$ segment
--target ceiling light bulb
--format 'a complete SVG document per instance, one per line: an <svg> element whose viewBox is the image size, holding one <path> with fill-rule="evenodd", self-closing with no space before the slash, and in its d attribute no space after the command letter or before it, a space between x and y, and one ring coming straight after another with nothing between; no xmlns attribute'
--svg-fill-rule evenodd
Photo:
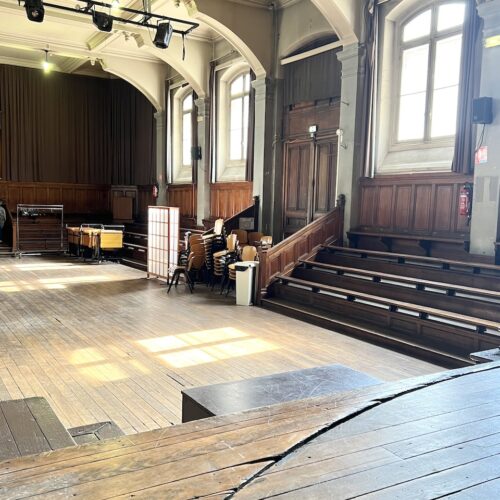
<svg viewBox="0 0 500 500"><path fill-rule="evenodd" d="M42 62L42 68L45 74L50 72L52 68L52 64L48 62L48 50L45 50L45 58Z"/></svg>
<svg viewBox="0 0 500 500"><path fill-rule="evenodd" d="M111 12L115 11L115 12L120 9L120 1L118 0L112 0L111 5Z"/></svg>

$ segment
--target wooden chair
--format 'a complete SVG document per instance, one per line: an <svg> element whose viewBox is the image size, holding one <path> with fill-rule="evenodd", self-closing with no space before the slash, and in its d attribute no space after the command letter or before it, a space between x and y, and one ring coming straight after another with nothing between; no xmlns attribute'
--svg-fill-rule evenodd
<svg viewBox="0 0 500 500"><path fill-rule="evenodd" d="M224 274L225 259L228 255L232 255L236 253L237 247L238 242L236 234L232 234L228 236L226 244L227 246L226 250L220 251L213 254L213 259L214 263L212 289L214 288L215 284L215 280L219 278L223 280Z"/></svg>
<svg viewBox="0 0 500 500"><path fill-rule="evenodd" d="M232 230L231 234L235 234L237 237L239 246L242 247L246 246L248 243L248 234L246 230L237 229L233 229L235 230Z"/></svg>
<svg viewBox="0 0 500 500"><path fill-rule="evenodd" d="M248 235L248 244L252 246L257 246L263 237L264 236L262 232L249 232Z"/></svg>
<svg viewBox="0 0 500 500"><path fill-rule="evenodd" d="M204 254L198 255L192 252L191 252L188 258L188 261L186 265L180 265L176 266L168 287L167 293L169 293L173 284L177 287L179 280L180 276L184 274L185 282L189 289L191 293L193 293L194 285L194 281L191 277L191 273L195 271L200 271L204 263Z"/></svg>

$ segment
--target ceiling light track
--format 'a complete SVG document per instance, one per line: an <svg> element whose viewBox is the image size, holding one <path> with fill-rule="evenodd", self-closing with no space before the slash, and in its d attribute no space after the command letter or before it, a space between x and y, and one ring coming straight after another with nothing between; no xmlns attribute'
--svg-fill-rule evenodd
<svg viewBox="0 0 500 500"><path fill-rule="evenodd" d="M38 0L24 0L24 6L27 12L29 19L36 22L43 22L44 7L46 7L79 14L92 16L95 23L96 13L101 14L101 11L96 10L96 7L109 9L110 14L102 12L102 15L108 19L108 23L103 31L109 31L109 27L115 21L124 24L129 24L142 27L157 29L159 24L164 23L169 23L172 27L171 31L184 37L190 33L200 25L193 22L152 13L144 10L139 10L126 7L119 7L117 8L115 4L97 1L77 0L81 3L86 3L84 7L78 5L71 7L55 3ZM142 16L142 20L136 20L118 16L114 14L117 10L137 16ZM177 27L173 27L171 23L180 24L186 28ZM18 0L19 4L23 0Z"/></svg>

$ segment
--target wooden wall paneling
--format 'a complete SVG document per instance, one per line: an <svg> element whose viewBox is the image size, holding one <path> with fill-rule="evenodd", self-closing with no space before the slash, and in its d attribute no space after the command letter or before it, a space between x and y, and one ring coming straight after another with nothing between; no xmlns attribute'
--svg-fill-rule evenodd
<svg viewBox="0 0 500 500"><path fill-rule="evenodd" d="M454 230L453 209L453 195L454 193L453 184L445 184L443 185L436 185L434 188L434 208L433 212L434 216L433 227L433 231L444 232L451 232Z"/></svg>
<svg viewBox="0 0 500 500"><path fill-rule="evenodd" d="M227 219L238 213L253 204L252 194L253 190L253 182L233 182L231 183L214 183L210 184L210 219L220 218Z"/></svg>
<svg viewBox="0 0 500 500"><path fill-rule="evenodd" d="M380 176L373 179L360 179L360 208L358 225L362 230L397 233L403 233L444 236L463 238L469 231L466 217L458 215L458 200L460 187L466 182L472 182L471 176L451 174L415 174L411 176Z"/></svg>
<svg viewBox="0 0 500 500"><path fill-rule="evenodd" d="M153 206L156 204L156 200L153 197L152 191L153 187L152 185L142 185L137 187L137 200L138 220L142 222L147 222L148 208L149 206Z"/></svg>
<svg viewBox="0 0 500 500"><path fill-rule="evenodd" d="M418 184L415 188L415 194L413 216L413 227L408 228L417 232L424 232L428 233L432 232L431 219L432 221L432 196L433 186L430 184Z"/></svg>
<svg viewBox="0 0 500 500"><path fill-rule="evenodd" d="M378 197L379 191L377 186L366 186L361 192L361 198L360 219L359 224L364 227L366 226L369 227L375 226L374 213L375 209L378 204Z"/></svg>
<svg viewBox="0 0 500 500"><path fill-rule="evenodd" d="M15 210L17 205L21 203L30 204L60 204L64 205L65 214L99 214L108 213L110 209L110 186L104 185L71 184L57 183L26 183L20 182L0 181L0 192L3 193L3 198L6 202L11 210Z"/></svg>
<svg viewBox="0 0 500 500"><path fill-rule="evenodd" d="M375 220L375 224L380 227L390 229L392 225L393 209L394 203L393 196L394 186L380 186L378 190L377 208L374 212L373 216Z"/></svg>
<svg viewBox="0 0 500 500"><path fill-rule="evenodd" d="M168 202L169 206L180 208L180 216L183 218L190 218L188 219L196 218L196 186L192 184L171 184L168 188Z"/></svg>
<svg viewBox="0 0 500 500"><path fill-rule="evenodd" d="M411 221L411 202L413 189L411 185L399 185L394 186L395 195L393 215L394 217L394 229L397 231L406 230L410 227Z"/></svg>

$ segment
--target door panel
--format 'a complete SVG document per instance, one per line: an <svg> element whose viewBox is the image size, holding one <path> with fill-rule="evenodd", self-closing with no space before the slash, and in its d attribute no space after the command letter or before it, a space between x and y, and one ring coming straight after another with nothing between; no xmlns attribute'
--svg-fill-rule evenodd
<svg viewBox="0 0 500 500"><path fill-rule="evenodd" d="M335 207L336 195L337 161L337 137L319 141L315 145L314 179L313 177L314 192L312 218L313 220L331 211Z"/></svg>
<svg viewBox="0 0 500 500"><path fill-rule="evenodd" d="M291 143L285 145L285 181L284 204L284 230L285 236L293 233L305 226L310 218L309 211L309 193L312 151L312 141Z"/></svg>

